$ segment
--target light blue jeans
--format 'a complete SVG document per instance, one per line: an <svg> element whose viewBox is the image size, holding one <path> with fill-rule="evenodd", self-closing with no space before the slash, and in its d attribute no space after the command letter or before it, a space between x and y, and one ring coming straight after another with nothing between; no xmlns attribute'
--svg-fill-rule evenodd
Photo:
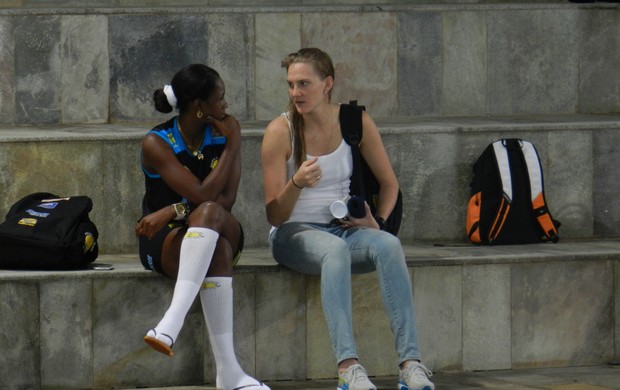
<svg viewBox="0 0 620 390"><path fill-rule="evenodd" d="M395 340L395 345L399 358L399 363L413 359L420 360L411 284L400 240L389 233L369 228L353 228L346 230L333 226L322 224L291 222L282 225L271 233L269 241L274 259L281 264L303 274L321 275L321 297L324 314L334 350L338 363L349 358L358 358L352 327L351 274L377 271L383 302Z"/></svg>

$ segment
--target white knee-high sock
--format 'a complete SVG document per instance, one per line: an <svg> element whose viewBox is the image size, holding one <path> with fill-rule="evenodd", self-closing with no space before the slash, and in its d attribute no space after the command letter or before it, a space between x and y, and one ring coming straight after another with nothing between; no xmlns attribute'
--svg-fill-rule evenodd
<svg viewBox="0 0 620 390"><path fill-rule="evenodd" d="M157 336L161 341L170 342L169 338L161 338L160 335L164 334L175 340L180 332L185 318L194 301L211 263L219 235L216 231L204 228L190 227L186 233L181 245L179 266L179 270L171 304L164 316L155 329Z"/></svg>
<svg viewBox="0 0 620 390"><path fill-rule="evenodd" d="M270 389L245 373L238 363L234 350L233 335L233 300L232 277L206 277L204 281L200 293L202 307L216 364L217 373L216 380L216 388L229 390L250 385L258 385L252 389Z"/></svg>

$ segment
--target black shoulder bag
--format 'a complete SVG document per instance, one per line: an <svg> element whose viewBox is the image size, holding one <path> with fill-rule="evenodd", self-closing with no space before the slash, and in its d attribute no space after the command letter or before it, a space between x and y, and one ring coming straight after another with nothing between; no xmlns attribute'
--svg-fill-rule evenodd
<svg viewBox="0 0 620 390"><path fill-rule="evenodd" d="M61 197L50 193L41 192L28 195L21 199L12 206L6 215L6 219L0 226L0 268L9 269L64 270L85 268L87 264L95 260L99 254L97 245L98 233L96 226L88 217L93 205L91 199L86 196Z"/></svg>

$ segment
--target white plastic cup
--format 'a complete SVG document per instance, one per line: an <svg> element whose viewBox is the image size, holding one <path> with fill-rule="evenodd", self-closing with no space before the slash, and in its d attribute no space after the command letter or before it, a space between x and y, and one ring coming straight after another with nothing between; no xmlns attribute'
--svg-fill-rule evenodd
<svg viewBox="0 0 620 390"><path fill-rule="evenodd" d="M348 214L348 209L346 201L340 200L338 200L333 202L330 206L330 211L332 215L336 218L340 219L346 217Z"/></svg>

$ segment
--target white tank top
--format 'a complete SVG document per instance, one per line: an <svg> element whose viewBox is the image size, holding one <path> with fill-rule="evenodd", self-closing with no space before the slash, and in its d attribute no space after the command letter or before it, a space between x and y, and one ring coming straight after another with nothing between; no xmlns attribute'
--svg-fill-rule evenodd
<svg viewBox="0 0 620 390"><path fill-rule="evenodd" d="M350 179L352 172L352 159L351 148L343 139L339 146L332 152L326 155L319 156L317 161L321 169L321 178L317 186L304 188L301 193L287 222L301 222L328 223L334 218L329 209L332 202L346 198L349 193ZM293 152L287 163L287 170L289 179L296 171ZM294 151L294 140L289 116L285 113L291 135L291 150ZM316 157L307 155L307 160Z"/></svg>

